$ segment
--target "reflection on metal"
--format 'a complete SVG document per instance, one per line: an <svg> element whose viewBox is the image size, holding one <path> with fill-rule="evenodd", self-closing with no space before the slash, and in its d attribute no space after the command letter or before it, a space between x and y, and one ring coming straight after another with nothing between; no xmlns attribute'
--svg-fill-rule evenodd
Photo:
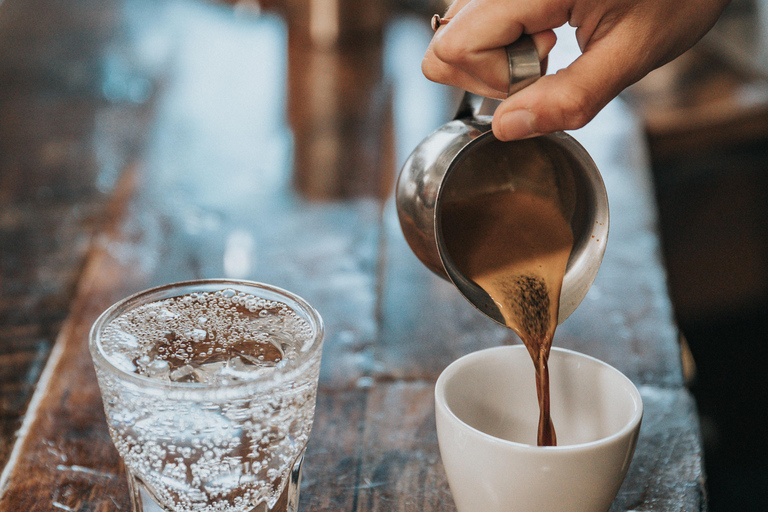
<svg viewBox="0 0 768 512"><path fill-rule="evenodd" d="M451 19L451 17L441 17L439 14L435 14L431 19L431 27L433 31L437 31L440 27L448 23Z"/></svg>

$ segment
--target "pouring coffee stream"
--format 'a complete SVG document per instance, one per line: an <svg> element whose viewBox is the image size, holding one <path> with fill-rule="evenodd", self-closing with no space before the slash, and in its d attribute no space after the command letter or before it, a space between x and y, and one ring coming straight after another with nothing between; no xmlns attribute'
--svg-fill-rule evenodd
<svg viewBox="0 0 768 512"><path fill-rule="evenodd" d="M547 363L557 323L559 296L563 277L574 238L566 219L567 209L562 208L558 198L514 189L508 189L445 205L442 217L443 231L447 249L457 268L489 294L501 311L506 325L516 332L528 350L534 365L540 413L540 418L537 441L539 445L555 445L556 438L549 412L549 373Z"/></svg>
<svg viewBox="0 0 768 512"><path fill-rule="evenodd" d="M429 269L452 282L466 299L491 319L516 331L527 347L535 367L541 413L538 444L556 444L548 410L548 379L547 360L555 327L574 311L592 284L604 253L608 227L608 203L603 181L592 159L580 144L562 132L519 141L503 142L493 137L489 116L479 114L478 97L466 93L454 119L438 129L420 143L405 163L397 183L396 204L403 232L412 250ZM540 75L539 59L531 38L526 36L507 47L510 73L510 94L535 81Z"/></svg>

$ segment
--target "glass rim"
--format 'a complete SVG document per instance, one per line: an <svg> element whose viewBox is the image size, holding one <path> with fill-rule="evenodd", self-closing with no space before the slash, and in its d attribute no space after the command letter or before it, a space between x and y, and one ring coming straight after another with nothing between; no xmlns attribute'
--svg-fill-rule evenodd
<svg viewBox="0 0 768 512"><path fill-rule="evenodd" d="M89 330L89 347L94 365L118 376L120 380L127 381L147 389L186 391L212 391L216 392L233 389L249 388L267 383L273 384L287 381L304 372L317 353L322 350L324 335L324 326L322 318L315 308L299 295L279 287L256 281L219 278L175 282L153 287L137 292L114 303L99 315ZM299 307L302 318L308 321L313 331L312 343L308 350L300 351L295 363L279 369L266 375L259 375L254 378L214 384L195 382L186 382L160 381L137 373L129 372L112 363L104 353L99 340L104 327L124 312L136 306L183 295L184 293L176 294L172 291L188 289L186 293L217 291L215 287L220 285L223 289L230 287L237 291L250 292L266 291L294 303ZM289 308L297 310L292 304L286 303ZM197 286L210 289L193 289Z"/></svg>

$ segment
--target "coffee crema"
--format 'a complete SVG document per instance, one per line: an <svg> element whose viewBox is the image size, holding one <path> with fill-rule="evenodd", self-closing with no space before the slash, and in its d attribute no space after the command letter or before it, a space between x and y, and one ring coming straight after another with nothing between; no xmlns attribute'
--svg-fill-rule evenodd
<svg viewBox="0 0 768 512"><path fill-rule="evenodd" d="M508 188L444 203L441 215L442 230L447 250L456 268L488 293L500 309L507 326L515 331L527 348L535 368L536 386L540 412L537 439L538 446L556 446L556 436L550 413L550 401L548 359L557 324L561 287L573 244L573 232L556 193L542 194Z"/></svg>

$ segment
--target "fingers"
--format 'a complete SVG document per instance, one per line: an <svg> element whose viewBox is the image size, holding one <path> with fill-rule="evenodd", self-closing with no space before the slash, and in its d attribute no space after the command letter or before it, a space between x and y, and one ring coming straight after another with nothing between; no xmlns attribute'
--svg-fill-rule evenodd
<svg viewBox="0 0 768 512"><path fill-rule="evenodd" d="M509 76L508 59L504 47L492 48L488 50L483 50L477 53L471 64L458 64L462 59L463 50L435 45L433 40L427 50L422 63L422 71L427 78L436 82L454 86L484 96L499 99L506 98L509 87ZM542 64L542 73L546 72L546 59L556 42L556 35L551 29L531 35ZM437 31L447 30L451 23L442 27ZM439 57L435 52L437 51L443 52Z"/></svg>
<svg viewBox="0 0 768 512"><path fill-rule="evenodd" d="M507 92L499 85L503 82L502 73L506 73L507 77L509 73L507 69L502 72L498 66L494 66L495 71L499 76L492 81L494 85L490 85L478 79L471 74L455 66L451 65L436 57L431 46L427 49L422 64L422 71L426 78L434 82L450 85L485 97L500 99L506 98ZM492 57L494 61L503 57L500 53ZM506 59L505 54L503 58Z"/></svg>
<svg viewBox="0 0 768 512"><path fill-rule="evenodd" d="M504 99L509 87L509 75L508 62L504 47L518 39L522 33L531 34L540 59L544 61L556 42L556 36L551 29L561 25L567 21L567 7L546 7L551 5L560 6L562 0L552 0L546 3L544 8L531 2L500 0L457 0L447 9L446 16L451 18L450 22L438 29L425 55L422 65L422 70L427 78L433 81L455 86L483 96Z"/></svg>
<svg viewBox="0 0 768 512"><path fill-rule="evenodd" d="M548 75L502 102L495 112L492 125L495 136L501 140L511 140L525 138L561 130L576 129L585 125L612 99L625 87L631 83L632 78L626 70L631 69L631 65L622 58L616 59L616 52L608 49L611 44L604 44L583 54L568 67L552 75ZM629 55L628 51L622 55Z"/></svg>
<svg viewBox="0 0 768 512"><path fill-rule="evenodd" d="M503 101L494 114L493 130L498 139L509 140L582 127L627 86L689 48L714 24L729 0L457 0L447 11L452 20L436 32L422 63L423 72L429 79L458 87L487 97L504 98L508 90L509 70L504 48L524 33L532 34L540 56L544 61L555 43L555 35L551 30L567 23L576 28L577 41L583 53L569 66L553 75L548 75Z"/></svg>
<svg viewBox="0 0 768 512"><path fill-rule="evenodd" d="M471 60L473 54L495 48L501 48L516 40L523 33L533 34L561 26L568 21L568 11L571 0L524 1L518 0L471 0L454 3L448 10L445 16L452 16L451 22L440 29L435 35L434 42L452 55L461 56Z"/></svg>

